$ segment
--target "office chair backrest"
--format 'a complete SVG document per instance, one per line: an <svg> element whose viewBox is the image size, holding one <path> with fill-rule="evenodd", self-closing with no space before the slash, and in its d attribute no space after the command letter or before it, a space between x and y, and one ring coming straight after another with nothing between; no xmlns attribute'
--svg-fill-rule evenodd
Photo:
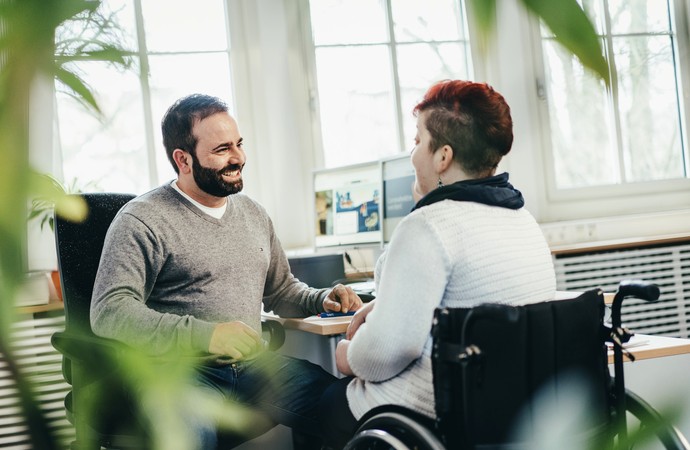
<svg viewBox="0 0 690 450"><path fill-rule="evenodd" d="M85 220L81 222L71 222L58 216L55 217L55 237L57 249L59 271L65 311L66 325L66 330L92 335L89 315L92 292L106 233L114 217L124 204L135 197L131 194L113 193L87 193L85 194L75 194L84 198L88 207L88 214Z"/></svg>
<svg viewBox="0 0 690 450"><path fill-rule="evenodd" d="M609 391L610 384L605 339L603 294L596 289L575 299L545 302L516 307L494 304L468 308L438 309L435 314L433 368L437 423L448 448L468 448L534 439L544 415L541 400L556 406L554 418L561 414L565 421L573 420L572 405L586 399L588 420L594 425L583 434L603 435L611 418ZM518 438L516 434L518 424L523 425ZM571 392L570 387L580 389ZM592 436L577 436L588 439Z"/></svg>

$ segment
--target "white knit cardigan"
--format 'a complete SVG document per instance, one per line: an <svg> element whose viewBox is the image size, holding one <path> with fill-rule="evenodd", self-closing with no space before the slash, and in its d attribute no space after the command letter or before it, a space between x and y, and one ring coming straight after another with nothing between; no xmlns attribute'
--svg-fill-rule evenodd
<svg viewBox="0 0 690 450"><path fill-rule="evenodd" d="M431 365L432 338L430 334L434 309L440 306L470 306L488 302L523 304L553 299L555 292L555 276L549 248L537 223L526 209L514 210L475 203L445 200L413 211L397 226L388 247L376 265L376 298L374 308L353 338L347 353L348 362L357 377L348 385L347 396L352 414L358 419L370 409L383 404L400 404L430 417L435 417Z"/></svg>

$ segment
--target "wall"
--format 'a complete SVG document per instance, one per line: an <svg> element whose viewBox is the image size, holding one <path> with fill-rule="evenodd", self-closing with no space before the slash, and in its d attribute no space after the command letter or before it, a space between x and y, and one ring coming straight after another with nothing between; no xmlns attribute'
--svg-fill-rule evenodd
<svg viewBox="0 0 690 450"><path fill-rule="evenodd" d="M309 203L314 156L311 129L311 113L303 59L298 11L294 1L274 0L229 0L233 65L234 87L239 125L246 142L247 162L245 170L245 190L265 207L272 218L281 240L287 247L304 247L312 244L312 223Z"/></svg>

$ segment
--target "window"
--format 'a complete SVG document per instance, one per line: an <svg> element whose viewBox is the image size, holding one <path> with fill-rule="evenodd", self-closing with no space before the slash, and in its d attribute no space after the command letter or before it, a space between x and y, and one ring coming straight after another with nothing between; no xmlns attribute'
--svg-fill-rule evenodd
<svg viewBox="0 0 690 450"><path fill-rule="evenodd" d="M309 0L318 94L320 130L323 145L324 167L333 167L375 160L411 149L416 127L411 110L432 83L448 78L470 78L472 73L471 55L463 0L431 0L423 2L416 0Z"/></svg>
<svg viewBox="0 0 690 450"><path fill-rule="evenodd" d="M76 180L77 187L88 185L96 190L109 190L141 193L174 177L174 172L165 155L160 130L160 121L167 108L178 98L194 92L201 92L217 96L232 104L229 45L225 2L221 0L167 0L164 6L157 0L103 0L103 14L114 19L119 24L118 42L132 53L133 67L129 70L119 70L103 63L81 62L75 68L92 89L103 112L102 120L95 118L57 85L57 123L59 147L64 179L69 182ZM59 31L56 39L62 39Z"/></svg>
<svg viewBox="0 0 690 450"><path fill-rule="evenodd" d="M596 186L631 186L635 183L647 183L645 189L650 190L649 182L686 179L690 176L690 156L687 139L690 86L688 82L688 42L678 30L686 30L687 13L682 10L683 2L670 0L582 0L583 8L595 24L608 60L611 74L609 89L585 70L554 41L546 28L542 28L542 46L545 71L545 87L550 127L551 167L545 171L556 175L550 179L551 192Z"/></svg>

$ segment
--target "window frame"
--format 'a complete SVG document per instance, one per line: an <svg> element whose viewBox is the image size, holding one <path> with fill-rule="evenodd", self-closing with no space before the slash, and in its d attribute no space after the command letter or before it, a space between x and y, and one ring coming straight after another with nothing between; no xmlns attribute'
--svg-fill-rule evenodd
<svg viewBox="0 0 690 450"><path fill-rule="evenodd" d="M400 42L395 38L393 15L391 7L392 0L380 0L384 3L387 29L387 41L363 44L330 44L317 47L342 47L355 46L382 45L387 47L391 71L390 77L394 85L392 91L394 102L393 108L396 114L395 120L397 137L400 147L399 152L378 157L377 160L393 157L411 151L413 136L405 135L404 122L404 115L412 113L403 108L401 97L401 88L397 66L398 47L402 46L423 43L441 43L450 42L465 43L467 50L468 73L482 73L482 62L477 57L477 45L472 43L476 41L473 24L470 23L467 0L453 0L459 3L462 22L466 32L466 38L455 41L428 41ZM310 95L311 124L314 147L314 168L336 168L339 166L325 166L325 154L318 89L318 78L316 60L316 46L313 39L312 24L309 0L299 0L299 11L302 33L302 37L306 59L305 64ZM356 161L362 163L368 161Z"/></svg>
<svg viewBox="0 0 690 450"><path fill-rule="evenodd" d="M676 62L680 74L679 81L681 92L678 97L681 102L681 118L684 128L683 141L686 178L671 179L651 181L623 182L619 184L581 187L575 188L558 188L556 182L555 164L551 136L551 125L546 94L546 76L539 19L532 17L528 18L532 44L534 76L536 87L534 91L538 125L541 130L539 138L539 170L544 178L544 190L539 195L539 210L538 221L543 222L551 222L594 219L635 214L643 214L690 208L690 115L690 36L689 32L690 12L682 0L671 0L675 22L676 34L674 42L680 61ZM610 103L612 94L610 87L606 93Z"/></svg>
<svg viewBox="0 0 690 450"><path fill-rule="evenodd" d="M136 60L131 69L132 76L138 81L131 87L139 91L141 103L137 106L141 108L142 118L142 130L143 148L146 153L145 158L147 164L145 188L140 193L145 192L175 177L172 168L162 155L163 147L160 132L160 123L161 117L154 117L155 94L152 94L150 62L150 57L165 56L205 55L213 54L222 55L227 61L230 89L229 107L233 110L236 103L233 58L233 47L230 34L231 24L230 5L228 0L218 1L223 9L224 33L227 39L227 44L224 50L187 50L159 51L149 50L146 40L146 32L144 12L141 0L124 0L130 4L126 8L135 16L131 18L133 26L129 31L136 33L133 37L136 48L129 49L128 55ZM54 173L58 174L58 178L64 178L64 153L62 140L58 131L54 140L53 151L53 159L55 163ZM60 130L60 116L56 113L53 119L53 126L55 130ZM60 101L54 88L53 99L56 112ZM169 168L170 176L166 176L163 172Z"/></svg>

